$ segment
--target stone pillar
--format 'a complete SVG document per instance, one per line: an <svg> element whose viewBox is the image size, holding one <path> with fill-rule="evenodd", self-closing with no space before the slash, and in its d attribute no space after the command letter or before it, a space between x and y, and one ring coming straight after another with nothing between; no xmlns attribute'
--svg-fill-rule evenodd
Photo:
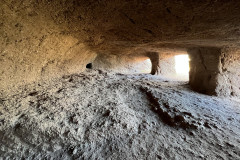
<svg viewBox="0 0 240 160"><path fill-rule="evenodd" d="M156 75L160 73L159 60L159 53L155 52L150 52L152 53L148 53L148 57L150 58L152 64L152 68L151 73L152 75Z"/></svg>
<svg viewBox="0 0 240 160"><path fill-rule="evenodd" d="M154 53L149 53L149 55L148 55L152 63L152 69L151 74L154 75L160 75L168 77L174 77L176 74L175 70L175 66L174 55L176 54L164 53L158 53L152 52Z"/></svg>
<svg viewBox="0 0 240 160"><path fill-rule="evenodd" d="M240 79L240 55L237 49L233 49L204 47L205 48L193 48L188 50L190 61L189 83L193 90L197 91L201 93L212 95L225 96L231 96L229 95L239 96L240 94L239 87L240 89L239 77Z"/></svg>
<svg viewBox="0 0 240 160"><path fill-rule="evenodd" d="M220 74L218 75L218 79L216 91L217 95L226 96L235 96L240 97L240 48L223 48L221 54L219 63L220 69Z"/></svg>
<svg viewBox="0 0 240 160"><path fill-rule="evenodd" d="M189 79L189 83L193 90L197 91L201 93L213 95L216 93L215 90L217 86L217 76L219 73L219 61L221 53L221 49L217 48L193 48L188 50L190 60L189 64L190 66Z"/></svg>

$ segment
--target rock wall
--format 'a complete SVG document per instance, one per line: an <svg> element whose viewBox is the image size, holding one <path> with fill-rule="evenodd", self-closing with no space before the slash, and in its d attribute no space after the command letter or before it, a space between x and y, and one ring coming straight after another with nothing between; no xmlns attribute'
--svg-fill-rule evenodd
<svg viewBox="0 0 240 160"><path fill-rule="evenodd" d="M221 52L220 60L219 65L220 63L220 72L217 78L218 78L218 81L216 91L218 95L227 96L231 95L232 96L239 96L240 98L240 49L238 48L224 48Z"/></svg>
<svg viewBox="0 0 240 160"><path fill-rule="evenodd" d="M60 23L61 19L54 19L62 17L60 16L53 17L50 6L46 4L48 2L26 1L1 1L0 4L1 11L0 22L0 74L0 93L1 93L16 89L16 87L32 82L43 80L46 80L68 74L81 72L85 69L85 65L90 61L95 58L96 53L90 50L89 47L71 34L65 29L60 27Z"/></svg>
<svg viewBox="0 0 240 160"><path fill-rule="evenodd" d="M175 67L175 61L174 57L176 54L171 53L167 53L163 54L163 53L159 55L159 67L160 69L159 74L164 76L167 77L172 78L177 77Z"/></svg>
<svg viewBox="0 0 240 160"><path fill-rule="evenodd" d="M189 82L190 84L193 89L199 92L207 94L216 94L215 90L217 86L217 76L219 73L219 61L221 53L221 49L217 48L196 48L192 49L188 50L190 60L189 65L190 63Z"/></svg>
<svg viewBox="0 0 240 160"><path fill-rule="evenodd" d="M235 48L194 48L188 50L190 58L190 71L189 82L191 87L196 91L206 94L222 96L240 96L240 84L239 80L240 76L240 55L239 49Z"/></svg>
<svg viewBox="0 0 240 160"><path fill-rule="evenodd" d="M87 63L92 62L96 56L101 53L105 56L124 56L135 55L136 51L141 51L140 55L144 52L156 52L161 53L161 50L167 48L183 48L195 46L212 46L217 47L225 45L232 45L239 46L239 17L240 19L239 1L209 1L203 2L187 0L185 1L139 1L120 0L108 1L83 0L3 0L0 3L0 67L0 93L7 91L21 85L42 80L46 80L67 74L80 72L84 70ZM128 64L130 61L128 58L124 58ZM112 64L119 63L113 59Z"/></svg>
<svg viewBox="0 0 240 160"><path fill-rule="evenodd" d="M129 74L140 73L150 73L152 65L148 57L142 56L136 56L132 55L128 56L124 55L123 56L117 55L98 55L92 64L94 69L98 69L116 72L121 73Z"/></svg>

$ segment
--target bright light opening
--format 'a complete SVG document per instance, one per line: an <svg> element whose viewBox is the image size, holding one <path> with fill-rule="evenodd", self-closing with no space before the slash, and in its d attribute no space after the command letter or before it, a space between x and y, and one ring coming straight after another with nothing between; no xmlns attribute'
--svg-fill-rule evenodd
<svg viewBox="0 0 240 160"><path fill-rule="evenodd" d="M176 56L175 57L175 68L177 75L184 76L188 76L189 74L189 59L188 55L178 55Z"/></svg>
<svg viewBox="0 0 240 160"><path fill-rule="evenodd" d="M141 65L142 65L142 69L139 71L142 73L150 73L151 72L152 64L150 59L147 59L143 61Z"/></svg>

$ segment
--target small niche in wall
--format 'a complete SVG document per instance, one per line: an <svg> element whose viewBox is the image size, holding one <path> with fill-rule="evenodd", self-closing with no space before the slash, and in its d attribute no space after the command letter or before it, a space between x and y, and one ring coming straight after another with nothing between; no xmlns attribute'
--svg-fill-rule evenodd
<svg viewBox="0 0 240 160"><path fill-rule="evenodd" d="M91 69L92 69L92 63L88 63L86 66L86 68Z"/></svg>

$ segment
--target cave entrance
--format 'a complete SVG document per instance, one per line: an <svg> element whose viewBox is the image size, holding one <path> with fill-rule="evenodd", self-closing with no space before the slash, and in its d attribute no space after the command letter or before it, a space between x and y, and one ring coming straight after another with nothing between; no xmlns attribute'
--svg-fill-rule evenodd
<svg viewBox="0 0 240 160"><path fill-rule="evenodd" d="M151 60L152 64L152 69L151 74L154 75L158 75L171 80L182 81L189 81L189 58L187 53L180 54L172 53L174 54L168 53L150 53L149 56Z"/></svg>
<svg viewBox="0 0 240 160"><path fill-rule="evenodd" d="M188 81L189 79L189 73L190 69L189 64L189 58L188 54L184 54L182 55L178 55L174 56L175 62L175 66L176 78L181 79L179 80L184 80Z"/></svg>

